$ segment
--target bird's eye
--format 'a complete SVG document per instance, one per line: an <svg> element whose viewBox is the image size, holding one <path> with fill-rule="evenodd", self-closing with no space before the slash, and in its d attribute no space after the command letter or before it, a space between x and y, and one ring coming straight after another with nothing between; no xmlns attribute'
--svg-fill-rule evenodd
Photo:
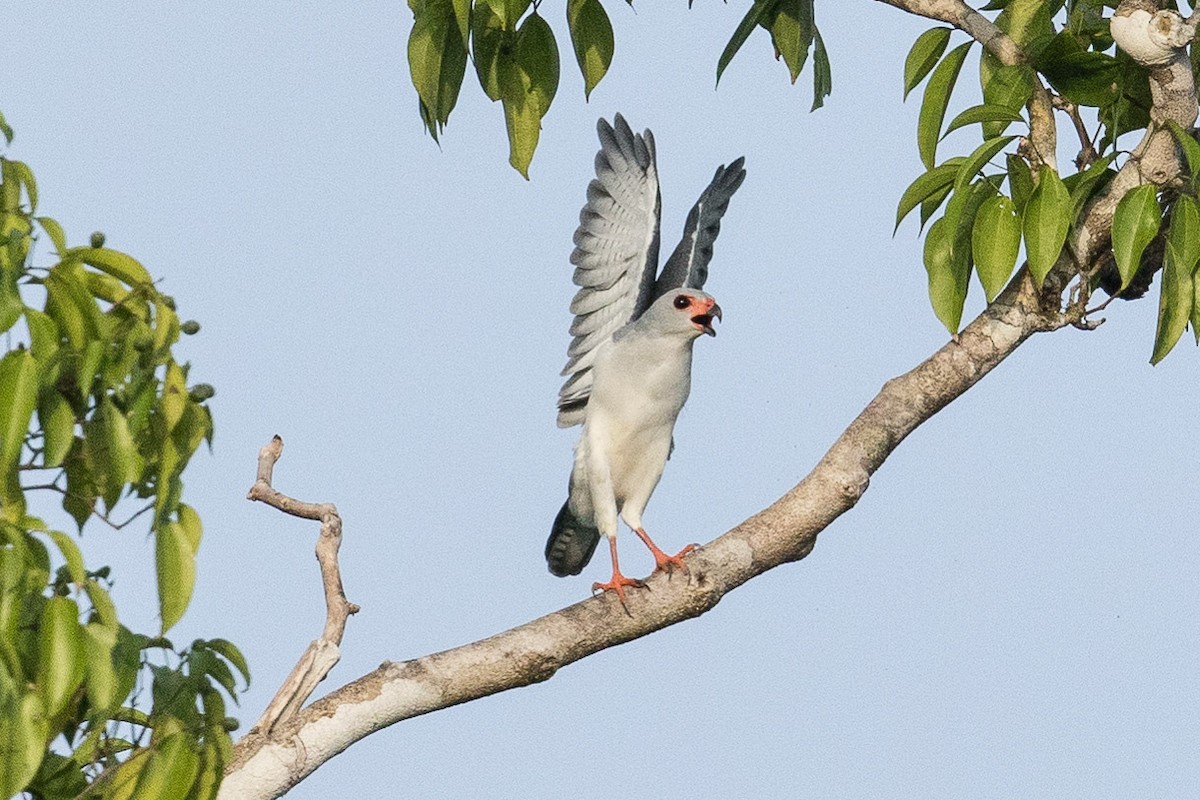
<svg viewBox="0 0 1200 800"><path fill-rule="evenodd" d="M681 310L687 308L691 302L687 296L683 295L679 295L674 299L673 304L675 308Z"/></svg>

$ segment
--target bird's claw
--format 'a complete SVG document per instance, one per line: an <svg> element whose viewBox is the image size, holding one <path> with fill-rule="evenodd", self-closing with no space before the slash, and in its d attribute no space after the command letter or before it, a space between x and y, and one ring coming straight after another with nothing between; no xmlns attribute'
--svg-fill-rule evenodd
<svg viewBox="0 0 1200 800"><path fill-rule="evenodd" d="M629 578L619 573L614 573L612 579L606 583L597 582L593 584L592 589L593 595L597 592L610 591L614 591L622 605L625 606L626 600L624 587L629 586L637 588L644 588L646 584L642 581L637 579Z"/></svg>
<svg viewBox="0 0 1200 800"><path fill-rule="evenodd" d="M676 567L680 568L685 574L690 574L690 571L682 557L697 549L698 544L689 544L680 551L675 556L670 556L656 547L652 550L656 563L655 572L663 571L671 575Z"/></svg>

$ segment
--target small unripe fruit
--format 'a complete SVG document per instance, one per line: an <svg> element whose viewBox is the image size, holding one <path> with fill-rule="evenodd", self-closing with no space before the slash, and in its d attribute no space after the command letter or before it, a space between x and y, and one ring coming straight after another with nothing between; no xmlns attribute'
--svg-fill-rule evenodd
<svg viewBox="0 0 1200 800"><path fill-rule="evenodd" d="M211 398L215 395L215 389L212 385L203 383L192 386L189 392L189 396L194 402L199 403L203 402Z"/></svg>

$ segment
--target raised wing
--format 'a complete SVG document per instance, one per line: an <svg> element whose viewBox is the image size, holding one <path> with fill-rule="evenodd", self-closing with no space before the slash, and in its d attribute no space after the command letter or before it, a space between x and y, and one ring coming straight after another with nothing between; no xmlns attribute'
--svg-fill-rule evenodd
<svg viewBox="0 0 1200 800"><path fill-rule="evenodd" d="M745 179L744 158L739 157L727 167L723 165L717 169L712 180L689 213L685 223L683 238L668 260L654 287L650 302L663 294L679 287L702 289L708 274L708 265L713 255L713 245L719 233L721 219L727 209L730 199Z"/></svg>
<svg viewBox="0 0 1200 800"><path fill-rule="evenodd" d="M602 118L597 126L601 147L595 159L596 178L590 182L570 260L575 267L573 282L580 287L569 308L576 315L570 329L573 338L562 374L570 376L558 394L558 425L565 428L582 422L592 383L592 367L598 350L619 329L638 316L650 305L659 252L660 197L653 136L648 130L636 135L619 113L612 126Z"/></svg>

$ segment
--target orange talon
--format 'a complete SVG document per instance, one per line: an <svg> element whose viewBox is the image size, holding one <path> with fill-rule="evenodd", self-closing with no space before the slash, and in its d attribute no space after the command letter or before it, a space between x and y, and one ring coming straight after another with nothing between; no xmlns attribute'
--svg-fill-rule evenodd
<svg viewBox="0 0 1200 800"><path fill-rule="evenodd" d="M675 567L679 567L685 574L690 572L682 558L697 548L697 544L690 544L685 547L674 556L669 556L653 542L643 529L639 528L634 531L650 550L656 561L655 571L664 571L671 575Z"/></svg>
<svg viewBox="0 0 1200 800"><path fill-rule="evenodd" d="M618 572L614 572L612 579L606 583L597 582L593 584L592 589L593 593L600 591L614 591L622 604L624 605L626 601L624 587L628 586L640 588L644 588L645 585L643 581L626 577Z"/></svg>
<svg viewBox="0 0 1200 800"><path fill-rule="evenodd" d="M622 605L628 611L624 587L630 586L644 589L645 585L643 581L626 577L620 572L617 558L616 537L609 539L613 568L613 574L611 580L606 583L595 582L592 587L593 593L600 591L614 591Z"/></svg>

